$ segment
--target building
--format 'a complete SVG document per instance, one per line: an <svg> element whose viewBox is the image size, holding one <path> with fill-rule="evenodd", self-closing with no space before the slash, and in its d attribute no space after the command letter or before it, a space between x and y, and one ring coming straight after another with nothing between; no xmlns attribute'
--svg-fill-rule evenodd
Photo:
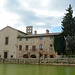
<svg viewBox="0 0 75 75"><path fill-rule="evenodd" d="M34 34L32 34L33 30L33 27L31 26L27 26L26 29L26 33L20 31L9 26L5 27L4 29L0 30L0 57L3 58L56 58L57 56L57 52L55 52L54 47L54 36L57 35L62 34L60 33L49 33L49 30L47 29L45 34L37 34L37 31L34 31Z"/></svg>
<svg viewBox="0 0 75 75"><path fill-rule="evenodd" d="M17 58L17 39L18 35L22 35L22 36L26 35L26 34L22 32L11 27L8 26L6 27L1 30L0 31L0 57L3 58Z"/></svg>

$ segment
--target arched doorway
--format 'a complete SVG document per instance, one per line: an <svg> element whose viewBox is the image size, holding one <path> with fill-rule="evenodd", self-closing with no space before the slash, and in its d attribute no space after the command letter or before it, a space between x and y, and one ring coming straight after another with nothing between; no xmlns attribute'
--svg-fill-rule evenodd
<svg viewBox="0 0 75 75"><path fill-rule="evenodd" d="M23 57L24 58L28 58L28 54L24 54Z"/></svg>
<svg viewBox="0 0 75 75"><path fill-rule="evenodd" d="M36 58L36 55L31 55L30 58Z"/></svg>
<svg viewBox="0 0 75 75"><path fill-rule="evenodd" d="M54 58L54 56L52 55L50 55L50 58Z"/></svg>

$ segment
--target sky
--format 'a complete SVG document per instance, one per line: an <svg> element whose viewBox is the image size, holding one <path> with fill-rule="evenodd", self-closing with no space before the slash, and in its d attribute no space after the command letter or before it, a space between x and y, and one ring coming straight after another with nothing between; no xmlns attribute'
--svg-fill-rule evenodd
<svg viewBox="0 0 75 75"><path fill-rule="evenodd" d="M61 25L61 21L62 21L64 16L65 16L66 11L65 8L66 10L69 6L70 3L72 6L73 12L73 16L75 16L75 1L73 0L0 0L0 30L5 27L8 26L10 26L21 31L26 32L26 26L33 26L33 31L36 30L38 34L41 33L46 33L46 29L50 29L48 30L52 33L58 32L62 32Z"/></svg>

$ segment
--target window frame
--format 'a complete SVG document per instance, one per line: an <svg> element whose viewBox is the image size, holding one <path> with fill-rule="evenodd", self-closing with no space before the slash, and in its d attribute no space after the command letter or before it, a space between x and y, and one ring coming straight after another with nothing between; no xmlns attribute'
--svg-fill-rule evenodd
<svg viewBox="0 0 75 75"><path fill-rule="evenodd" d="M40 37L40 40L43 40L43 37Z"/></svg>
<svg viewBox="0 0 75 75"><path fill-rule="evenodd" d="M29 41L29 38L26 38L26 41Z"/></svg>
<svg viewBox="0 0 75 75"><path fill-rule="evenodd" d="M22 45L19 45L19 51L22 51Z"/></svg>
<svg viewBox="0 0 75 75"><path fill-rule="evenodd" d="M9 37L5 37L5 45L8 45L9 41Z"/></svg>
<svg viewBox="0 0 75 75"><path fill-rule="evenodd" d="M22 41L22 38L20 38L19 41Z"/></svg>
<svg viewBox="0 0 75 75"><path fill-rule="evenodd" d="M50 44L50 50L53 50L53 44Z"/></svg>
<svg viewBox="0 0 75 75"><path fill-rule="evenodd" d="M36 51L36 46L32 46L32 51Z"/></svg>
<svg viewBox="0 0 75 75"><path fill-rule="evenodd" d="M28 51L28 45L25 45L25 50Z"/></svg>
<svg viewBox="0 0 75 75"><path fill-rule="evenodd" d="M44 58L47 58L48 55L46 54L45 53Z"/></svg>
<svg viewBox="0 0 75 75"><path fill-rule="evenodd" d="M44 45L40 44L40 50L43 50L43 46Z"/></svg>

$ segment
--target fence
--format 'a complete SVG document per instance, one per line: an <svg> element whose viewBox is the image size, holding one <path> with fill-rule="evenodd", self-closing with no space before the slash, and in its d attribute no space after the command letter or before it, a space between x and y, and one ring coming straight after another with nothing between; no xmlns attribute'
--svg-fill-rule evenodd
<svg viewBox="0 0 75 75"><path fill-rule="evenodd" d="M58 55L57 58L75 58L75 55Z"/></svg>
<svg viewBox="0 0 75 75"><path fill-rule="evenodd" d="M21 64L19 63L24 64L55 64L53 63L58 64L75 64L75 59L73 58L63 58L55 59L57 58L45 59L37 59L33 58L27 59L28 58L22 59L6 59L0 58L0 63L12 63Z"/></svg>

